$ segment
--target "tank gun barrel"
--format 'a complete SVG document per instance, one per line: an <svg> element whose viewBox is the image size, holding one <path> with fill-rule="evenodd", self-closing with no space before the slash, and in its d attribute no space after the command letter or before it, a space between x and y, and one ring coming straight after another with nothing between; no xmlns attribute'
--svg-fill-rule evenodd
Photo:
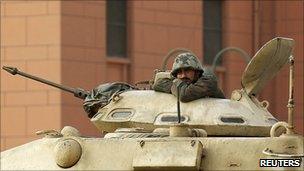
<svg viewBox="0 0 304 171"><path fill-rule="evenodd" d="M33 80L49 85L60 89L71 93L75 95L74 96L79 98L84 99L89 95L89 92L80 88L73 88L61 85L42 78L40 78L36 76L31 75L18 70L16 67L12 67L4 66L2 68L6 71L13 75L15 75L17 74Z"/></svg>

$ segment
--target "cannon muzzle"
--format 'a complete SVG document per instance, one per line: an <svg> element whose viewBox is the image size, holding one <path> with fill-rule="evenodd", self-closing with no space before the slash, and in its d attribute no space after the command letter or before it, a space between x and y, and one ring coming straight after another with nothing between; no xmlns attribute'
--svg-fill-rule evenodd
<svg viewBox="0 0 304 171"><path fill-rule="evenodd" d="M12 67L5 66L1 67L6 71L13 75L16 75L18 73L18 69L16 67Z"/></svg>

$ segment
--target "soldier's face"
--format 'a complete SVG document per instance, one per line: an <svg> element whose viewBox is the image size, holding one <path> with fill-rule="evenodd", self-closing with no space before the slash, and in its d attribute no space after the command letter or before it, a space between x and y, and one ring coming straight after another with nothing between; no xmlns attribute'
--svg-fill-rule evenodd
<svg viewBox="0 0 304 171"><path fill-rule="evenodd" d="M190 68L184 68L186 69L182 69L177 72L177 78L182 80L188 83L190 83L194 81L196 74L195 70L194 70Z"/></svg>

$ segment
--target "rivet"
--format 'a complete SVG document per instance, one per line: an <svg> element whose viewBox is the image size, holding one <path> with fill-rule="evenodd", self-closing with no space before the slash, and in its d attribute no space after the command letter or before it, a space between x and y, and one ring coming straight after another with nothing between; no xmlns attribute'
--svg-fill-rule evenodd
<svg viewBox="0 0 304 171"><path fill-rule="evenodd" d="M196 141L194 140L191 141L191 146L193 147L196 143Z"/></svg>
<svg viewBox="0 0 304 171"><path fill-rule="evenodd" d="M145 141L141 140L140 142L140 146L143 147L145 143Z"/></svg>

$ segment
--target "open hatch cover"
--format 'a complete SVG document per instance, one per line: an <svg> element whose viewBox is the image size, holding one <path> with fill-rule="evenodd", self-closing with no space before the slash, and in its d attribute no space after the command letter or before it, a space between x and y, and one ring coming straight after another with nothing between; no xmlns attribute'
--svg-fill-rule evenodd
<svg viewBox="0 0 304 171"><path fill-rule="evenodd" d="M246 68L243 74L242 79L242 86L245 90L248 95L257 95L269 80L271 80L283 66L287 63L290 56L292 52L294 44L294 40L289 38L278 37L271 40L264 45L255 55L249 63Z"/></svg>

